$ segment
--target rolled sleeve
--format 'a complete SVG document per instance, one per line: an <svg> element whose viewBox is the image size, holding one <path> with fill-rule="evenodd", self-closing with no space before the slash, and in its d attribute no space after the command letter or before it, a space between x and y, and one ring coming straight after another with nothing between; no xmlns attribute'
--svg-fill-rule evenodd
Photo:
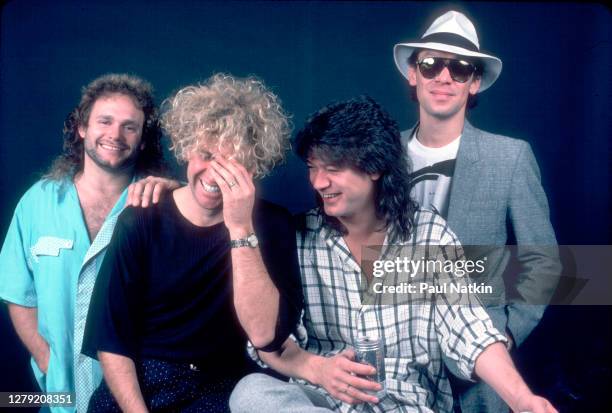
<svg viewBox="0 0 612 413"><path fill-rule="evenodd" d="M496 329L493 326L486 312L481 307L473 307L468 310L471 316L477 317L464 327L463 332L458 333L467 338L465 341L457 363L456 371L460 373L459 376L467 379L471 381L475 381L474 376L475 363L477 358L488 346L497 342L507 343L507 338ZM463 312L464 308L460 308L460 312Z"/></svg>
<svg viewBox="0 0 612 413"><path fill-rule="evenodd" d="M438 338L446 366L457 376L472 381L476 359L486 347L498 341L507 342L507 338L495 328L488 314L482 307L480 301L475 293L463 293L455 292L436 295L435 324L438 334ZM452 233L450 235L451 241L447 240L440 249L438 259L457 261L465 260L463 249ZM435 274L436 282L450 285L467 286L470 281L468 275L460 276L453 273Z"/></svg>

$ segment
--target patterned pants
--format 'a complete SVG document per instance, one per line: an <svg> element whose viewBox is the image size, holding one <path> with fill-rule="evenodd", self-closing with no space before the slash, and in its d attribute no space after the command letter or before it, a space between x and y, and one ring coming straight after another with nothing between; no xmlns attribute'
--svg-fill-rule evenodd
<svg viewBox="0 0 612 413"><path fill-rule="evenodd" d="M191 368L189 364L147 359L137 363L138 378L141 391L146 404L151 412L199 412L222 413L229 412L228 400L232 390L239 379L235 378L220 377L212 380L208 376L205 380L202 372ZM93 394L87 412L96 413L122 412L104 380Z"/></svg>

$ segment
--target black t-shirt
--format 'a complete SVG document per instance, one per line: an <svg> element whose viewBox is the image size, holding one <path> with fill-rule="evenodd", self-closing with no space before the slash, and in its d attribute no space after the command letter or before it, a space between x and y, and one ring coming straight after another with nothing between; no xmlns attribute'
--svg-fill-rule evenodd
<svg viewBox="0 0 612 413"><path fill-rule="evenodd" d="M189 222L179 211L172 196L167 196L156 206L145 208L126 208L119 217L94 289L88 315L82 352L91 357L97 357L96 351L104 351L126 356L136 360L140 358L153 358L178 362L196 362L205 365L226 361L238 372L246 366L245 347L247 337L236 317L232 293L232 270L228 231L223 223L207 227L198 227ZM295 233L290 214L282 208L262 200L257 200L253 213L254 228L257 235L264 264L280 293L279 314L274 342L263 349L269 351L278 349L296 325L303 302L295 240Z"/></svg>

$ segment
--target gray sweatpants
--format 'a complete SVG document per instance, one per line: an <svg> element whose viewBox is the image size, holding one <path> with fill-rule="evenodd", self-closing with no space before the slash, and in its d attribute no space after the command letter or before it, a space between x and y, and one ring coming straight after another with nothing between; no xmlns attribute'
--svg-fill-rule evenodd
<svg viewBox="0 0 612 413"><path fill-rule="evenodd" d="M253 373L240 380L231 394L229 404L232 413L265 413L269 412L288 413L328 413L332 411L329 404L324 396L315 390L297 383L288 383L261 373Z"/></svg>

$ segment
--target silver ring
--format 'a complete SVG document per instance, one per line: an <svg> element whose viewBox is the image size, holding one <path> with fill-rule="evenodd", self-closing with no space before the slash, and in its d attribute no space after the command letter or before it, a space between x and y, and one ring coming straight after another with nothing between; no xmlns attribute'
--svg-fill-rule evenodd
<svg viewBox="0 0 612 413"><path fill-rule="evenodd" d="M233 181L231 182L227 185L231 188L237 185L237 182L235 181Z"/></svg>

